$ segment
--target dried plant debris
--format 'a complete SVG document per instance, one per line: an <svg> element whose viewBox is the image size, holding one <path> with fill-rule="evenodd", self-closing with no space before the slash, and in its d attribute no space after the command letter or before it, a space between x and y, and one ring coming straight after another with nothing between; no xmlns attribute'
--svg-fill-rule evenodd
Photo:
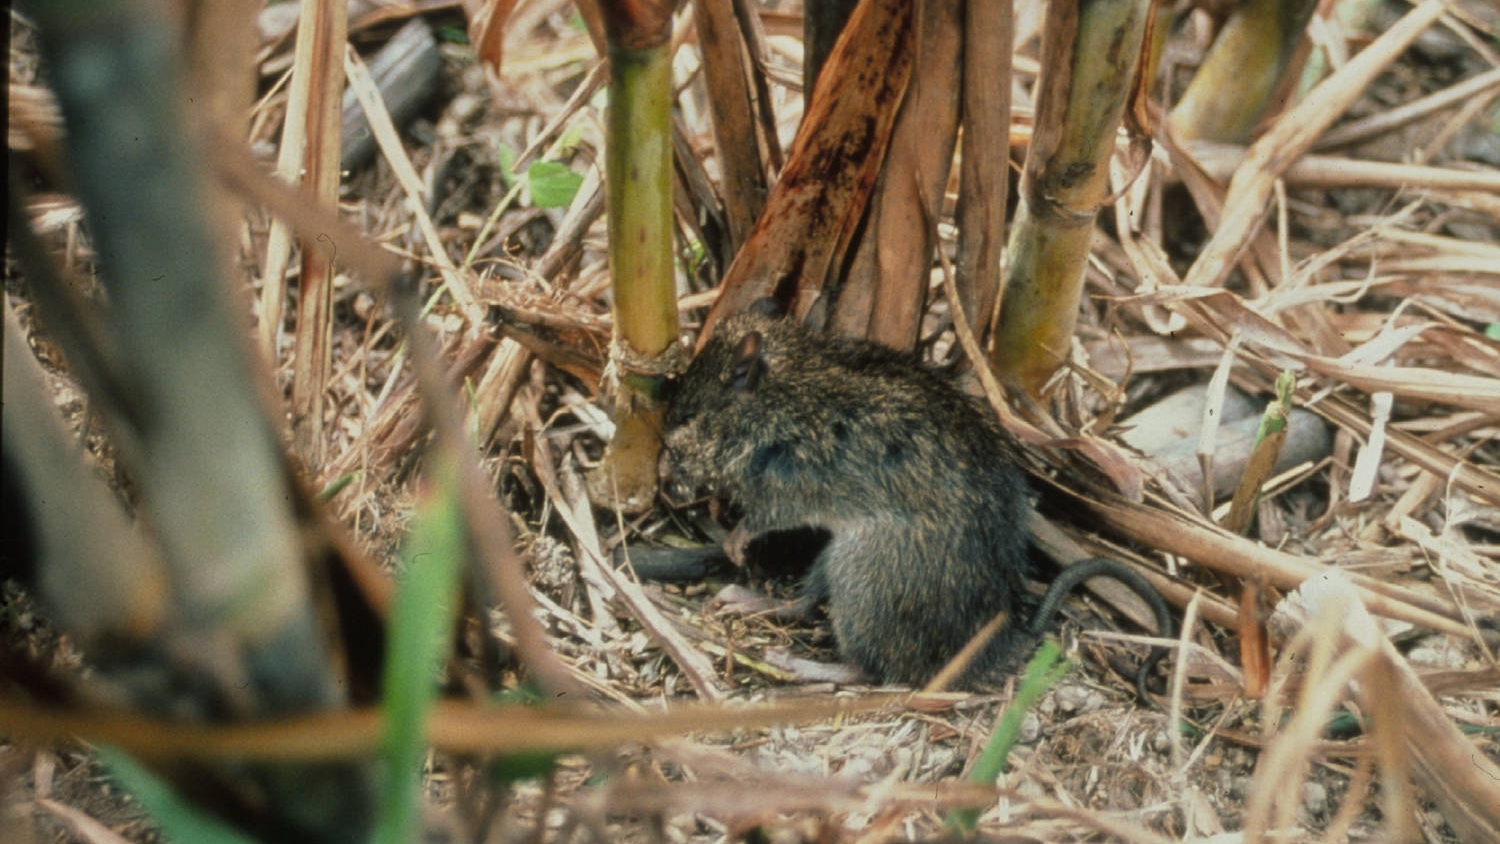
<svg viewBox="0 0 1500 844"><path fill-rule="evenodd" d="M1123 139L1111 196L1094 233L1076 339L1047 399L1050 429L1016 427L1041 511L1077 551L1136 563L1176 608L1182 627L1158 710L1137 705L1128 672L1147 647L1108 598L1070 601L1066 633L1077 668L1024 720L1021 741L998 784L965 780L1010 692L919 697L873 714L664 740L512 767L462 754L435 753L428 768L427 823L436 841L898 841L943 839L950 809L978 807L981 840L1160 842L1274 833L1285 841L1500 841L1499 784L1483 777L1500 765L1500 130L1500 21L1486 0L1455 0L1377 68L1350 61L1397 21L1438 13L1426 4L1372 3L1378 24L1317 17L1315 53L1339 74L1261 121L1249 148L1182 142L1163 133L1139 177ZM771 700L870 699L883 692L829 667L838 657L827 619L789 619L774 610L795 599L809 550L752 548L750 568L685 549L692 577L637 580L620 562L637 548L721 548L738 517L733 500L665 501L640 517L591 507L583 485L613 433L606 391L613 333L603 216L601 63L569 3L540 0L515 5L498 77L474 59L456 3L354 11L351 41L373 56L419 8L437 40L422 39L422 100L397 116L396 147L382 144L340 182L341 213L422 279L426 324L461 395L463 419L523 552L537 618L567 673L591 698L627 715L698 699L733 707ZM335 268L323 463L314 475L332 514L375 560L393 561L435 451L408 346L381 292L356 272ZM156 832L80 752L0 743L0 839L26 841L156 841ZM690 154L701 180L679 194L679 270L686 340L695 339L724 268L722 186L695 29L685 24L677 63L679 155ZM53 162L61 127L23 26L12 27L10 148L34 190L25 211L46 247L87 281L100 258ZM763 3L748 48L776 164L802 113L798 4ZM4 287L60 409L112 476L117 473L89 406L9 253ZM89 670L11 585L0 604L5 692L34 671L76 676ZM1220 526L1278 375L1292 377L1291 434L1242 534ZM292 38L267 12L259 57L262 76L249 145L269 164L281 136ZM1026 140L1037 74L1039 2L1018 1L1014 142ZM268 212L254 208L237 246L244 312L255 314L275 236ZM1179 94L1215 18L1199 9L1169 33L1165 77ZM456 662L452 687L514 691L526 673L509 657ZM948 301L935 295L920 321L920 354L952 365L959 345ZM289 311L261 345L284 392L294 376L295 322ZM1279 621L1307 582L1339 584L1293 626ZM766 601L767 612L727 615L714 602L727 585ZM502 643L516 643L515 625L498 611L477 614ZM1322 108L1332 123L1314 137L1290 123ZM953 249L951 216L942 217L939 249Z"/></svg>

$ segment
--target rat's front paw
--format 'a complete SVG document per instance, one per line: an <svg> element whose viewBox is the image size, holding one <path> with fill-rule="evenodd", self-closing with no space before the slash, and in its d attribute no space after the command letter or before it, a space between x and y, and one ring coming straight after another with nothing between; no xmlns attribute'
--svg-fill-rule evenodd
<svg viewBox="0 0 1500 844"><path fill-rule="evenodd" d="M788 606L786 602L771 597L761 592L739 584L731 584L723 588L709 601L708 608L712 611L722 614L747 616L756 615L768 615L779 618Z"/></svg>

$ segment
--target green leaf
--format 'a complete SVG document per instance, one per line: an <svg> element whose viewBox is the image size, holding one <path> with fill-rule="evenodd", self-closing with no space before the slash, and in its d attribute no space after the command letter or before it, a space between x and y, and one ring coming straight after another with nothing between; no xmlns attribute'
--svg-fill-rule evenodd
<svg viewBox="0 0 1500 844"><path fill-rule="evenodd" d="M449 43L463 45L469 45L469 40L468 33L466 28L462 26L441 26L436 29L436 35L437 39L445 43Z"/></svg>
<svg viewBox="0 0 1500 844"><path fill-rule="evenodd" d="M358 472L351 472L336 479L317 494L318 501L322 503L326 503L330 501L342 491L350 485L358 476Z"/></svg>
<svg viewBox="0 0 1500 844"><path fill-rule="evenodd" d="M516 180L513 169L519 153L504 143L498 143L496 150L496 156L500 169L500 175L505 186L508 190L513 187Z"/></svg>
<svg viewBox="0 0 1500 844"><path fill-rule="evenodd" d="M201 811L180 798L172 788L123 751L107 746L98 749L99 757L112 776L123 788L137 799L150 817L159 824L165 840L172 842L191 842L195 844L256 844L254 839L241 833L218 819Z"/></svg>
<svg viewBox="0 0 1500 844"><path fill-rule="evenodd" d="M490 782L496 785L510 785L523 780L532 780L542 777L555 767L559 754L554 751L535 751L537 752L508 754L492 760L487 769ZM543 705L547 699L538 686L528 682L514 688L497 691L491 698L491 703L500 708L513 707L534 707Z"/></svg>
<svg viewBox="0 0 1500 844"><path fill-rule="evenodd" d="M583 181L583 176L575 172L563 164L551 161L538 161L530 165L527 172L527 180L533 206L540 208L552 208L565 207L571 204Z"/></svg>
<svg viewBox="0 0 1500 844"><path fill-rule="evenodd" d="M569 125L554 143L548 157L552 158L569 156L575 152L583 139L582 127L576 122Z"/></svg>
<svg viewBox="0 0 1500 844"><path fill-rule="evenodd" d="M487 771L490 781L497 785L510 785L521 781L538 779L544 776L555 767L558 754L553 752L537 752L531 753L512 754L500 757L490 764Z"/></svg>

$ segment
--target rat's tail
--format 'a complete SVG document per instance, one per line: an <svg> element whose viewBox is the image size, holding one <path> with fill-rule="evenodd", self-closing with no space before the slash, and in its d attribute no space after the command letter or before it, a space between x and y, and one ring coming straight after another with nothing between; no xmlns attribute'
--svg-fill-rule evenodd
<svg viewBox="0 0 1500 844"><path fill-rule="evenodd" d="M1095 577L1106 577L1121 583L1144 600L1154 614L1158 637L1169 637L1173 635L1172 619L1168 605L1157 590L1140 574L1119 561L1095 556L1067 566L1049 586L1034 614L1028 627L1028 632L1039 638L1052 624L1063 602L1078 586ZM1137 692L1142 702L1151 702L1147 687L1147 679L1156 666L1166 655L1168 649L1155 646L1143 663L1136 677Z"/></svg>

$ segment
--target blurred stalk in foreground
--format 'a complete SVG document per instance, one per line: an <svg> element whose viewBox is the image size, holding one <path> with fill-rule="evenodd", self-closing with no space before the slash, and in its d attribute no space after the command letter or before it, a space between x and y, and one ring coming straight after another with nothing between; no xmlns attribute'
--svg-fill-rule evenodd
<svg viewBox="0 0 1500 844"><path fill-rule="evenodd" d="M1009 246L1009 263L991 360L1000 373L1035 396L1069 355L1097 211L1108 197L1108 165L1127 98L1135 81L1151 0L1083 0L1049 4L1043 39L1041 75L1038 88L1035 134L1027 154Z"/></svg>
<svg viewBox="0 0 1500 844"><path fill-rule="evenodd" d="M606 181L609 254L615 323L616 431L593 495L597 502L617 504L627 512L638 512L651 504L656 482L661 407L648 393L652 378L668 369L663 353L675 347L678 327L673 267L671 191L671 3L660 0L605 0L599 4L604 22L611 71L606 122Z"/></svg>
<svg viewBox="0 0 1500 844"><path fill-rule="evenodd" d="M69 360L109 360L107 377L85 384L110 427L111 440L131 445L116 454L138 491L137 511L164 563L167 602L160 626L136 649L128 666L110 676L122 698L137 709L187 720L234 720L322 710L343 705L347 694L328 648L303 556L294 506L295 495L257 385L242 314L231 304L217 222L197 132L193 128L172 26L165 25L149 3L114 0L89 3L33 2L23 7L37 24L42 51L65 122L70 176L85 212L109 302L99 312L99 346L67 350ZM253 822L277 840L363 841L369 811L368 774L359 763L207 766L193 775L207 793L259 795L264 801ZM66 584L76 591L95 589L119 576L104 572ZM108 557L84 560L90 568L113 567L118 561ZM43 273L32 271L27 281L42 284Z"/></svg>

